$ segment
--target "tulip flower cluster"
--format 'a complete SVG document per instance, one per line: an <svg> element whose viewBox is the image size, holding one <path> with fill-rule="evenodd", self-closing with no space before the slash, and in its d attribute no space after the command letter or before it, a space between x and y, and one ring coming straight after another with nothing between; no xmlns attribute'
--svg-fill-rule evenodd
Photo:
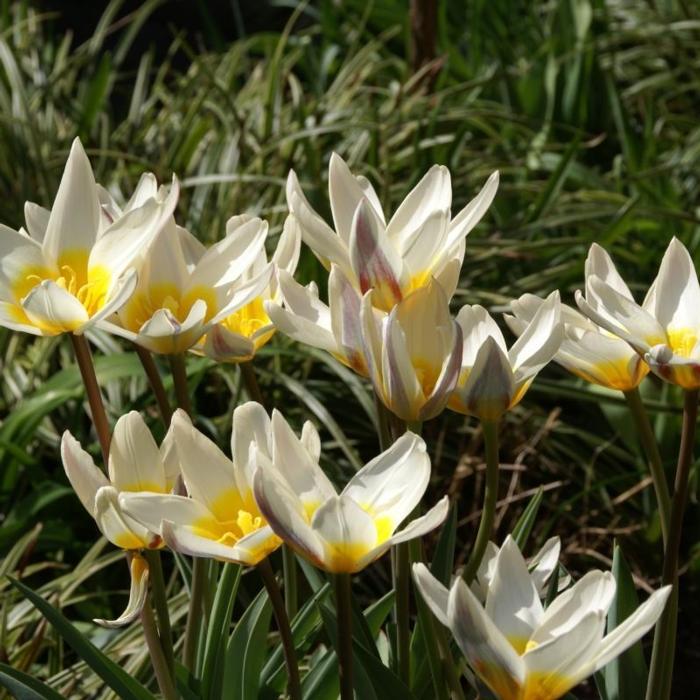
<svg viewBox="0 0 700 700"><path fill-rule="evenodd" d="M354 681L352 629L351 577L393 551L396 630L387 661L398 682L410 683L411 570L423 643L429 653L435 697L460 697L469 683L501 700L557 700L634 644L663 616L656 638L650 687L658 688L654 668L668 669L669 630L673 630L677 590L678 548L700 382L700 287L690 253L674 238L643 304L638 305L605 250L594 244L585 265L585 291L575 294L580 312L561 303L557 290L544 299L528 294L513 302L504 321L517 337L509 347L496 319L482 306L465 304L453 314L451 307L465 256L466 239L493 202L500 181L494 172L474 199L453 217L450 172L442 165L431 168L388 219L369 180L353 174L339 155L331 155L328 180L333 227L312 209L293 170L286 185L288 213L273 255L267 255L268 222L250 215L232 215L220 240L208 248L176 221L179 181L165 188L147 173L123 207L96 180L80 141L74 141L52 209L26 204L26 230L1 230L0 325L36 335L72 335L104 457L104 471L67 430L61 442L61 457L68 480L105 539L127 553L132 590L126 609L116 620L96 622L114 628L141 619L160 690L168 700L177 696L167 601L158 586L161 551L168 549L192 561L183 661L193 676L218 665L196 659L215 650L195 651L201 613L208 614L201 587L220 570L222 591L232 564L256 568L264 580L285 652L288 696L301 698L298 652L290 622L271 563L283 549L285 596L296 588L297 557L336 581L335 605L339 688L343 700L352 698ZM499 548L492 540L499 473L498 442L503 416L523 400L536 375L552 360L584 380L624 393L643 429L636 388L649 372L686 390L687 425L672 504L663 468L650 457L665 539L664 585L615 628L605 621L618 587L612 574L593 570L574 583L559 563L560 541L552 537L529 563L510 534ZM340 492L323 469L322 440L314 424L306 421L298 434L280 411L262 407L251 361L276 332L326 352L365 379L376 397L382 451L354 474ZM451 505L445 495L424 513L421 503L431 480L430 448L420 436L421 425L448 409L480 421L485 447L486 487L477 536L464 567L449 588L426 567L421 539L442 526ZM117 420L111 435L83 336L96 327L135 344L161 406L166 434L159 447L141 415L132 411ZM239 365L251 399L233 410L230 455L224 453L191 407L184 367L186 352ZM321 301L317 284L304 286L294 279L303 240L327 270L328 302ZM178 408L172 413L151 354L170 356ZM455 662L445 628L453 634L463 658ZM159 616L156 633L152 632L151 595Z"/></svg>

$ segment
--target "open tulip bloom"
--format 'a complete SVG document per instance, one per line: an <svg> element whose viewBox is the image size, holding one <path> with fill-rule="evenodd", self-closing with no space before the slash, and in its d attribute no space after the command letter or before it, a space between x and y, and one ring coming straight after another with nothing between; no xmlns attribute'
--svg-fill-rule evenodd
<svg viewBox="0 0 700 700"><path fill-rule="evenodd" d="M254 450L250 447L267 438L264 410L257 404L247 403L233 411L232 460L227 458L215 444L193 426L186 413L180 410L173 414L171 429L183 479L190 497L172 494L134 493L122 494L120 502L125 512L148 528L159 532L170 549L192 556L210 558L252 566L257 564L282 544L261 514L253 496Z"/></svg>
<svg viewBox="0 0 700 700"><path fill-rule="evenodd" d="M341 157L334 153L329 163L329 196L335 231L312 209L304 194L294 171L290 172L287 183L287 201L290 210L299 220L304 240L326 267L337 265L356 290L362 295L372 288L375 292L372 303L387 312L412 291L427 284L433 277L439 281L450 299L456 287L465 251L465 238L480 220L492 202L498 186L498 173L494 172L477 196L452 219L450 211L452 197L450 173L446 167L434 165L408 195L387 224L376 192L366 178L353 175Z"/></svg>
<svg viewBox="0 0 700 700"><path fill-rule="evenodd" d="M586 262L586 278L585 295L577 291L576 300L583 313L605 329L627 342L649 365L654 373L666 380L687 389L700 389L700 286L693 261L684 245L674 237L665 252L657 275L642 304L638 305L616 269L609 255L598 245L591 246Z"/></svg>
<svg viewBox="0 0 700 700"><path fill-rule="evenodd" d="M92 168L80 142L77 138L73 143L53 206L50 211L30 202L25 207L27 230L16 231L6 226L0 228L0 326L38 335L52 336L67 332L79 334L121 308L137 286L136 258L158 233L174 210L180 190L175 179L168 193L156 191L133 202L131 208L114 219L102 207Z"/></svg>
<svg viewBox="0 0 700 700"><path fill-rule="evenodd" d="M523 397L536 375L556 354L562 341L563 331L560 321L560 304L558 292L553 292L536 312L512 347L508 351L503 335L494 320L484 308L478 305L461 307L456 319L462 331L463 349L459 379L448 403L448 407L458 412L478 416L482 421L498 421L503 413L516 405Z"/></svg>
<svg viewBox="0 0 700 700"><path fill-rule="evenodd" d="M320 568L332 573L354 573L363 569L382 555L393 545L419 537L439 526L447 515L449 504L446 496L424 515L414 520L400 531L395 533L398 526L417 506L427 487L430 475L430 462L423 439L411 433L405 433L387 450L372 460L356 473L339 495L318 464L318 453L311 452L295 435L281 414L275 410L270 423L271 443L259 443L256 457L258 467L254 476L255 497L261 511L276 534L298 553Z"/></svg>
<svg viewBox="0 0 700 700"><path fill-rule="evenodd" d="M614 659L636 642L652 627L662 612L672 587L667 586L654 592L637 610L614 629L605 634L607 612L615 597L616 583L610 572L591 571L544 609L538 591L537 584L514 540L509 536L498 553L485 601L483 605L460 577L448 591L423 564L414 564L414 579L423 597L437 619L451 630L474 673L500 700L556 700Z"/></svg>
<svg viewBox="0 0 700 700"><path fill-rule="evenodd" d="M131 567L132 582L129 603L123 614L113 622L98 620L101 624L112 626L128 624L139 614L146 596L148 570L144 559L138 555L138 550L161 548L162 540L157 530L147 528L124 511L119 503L119 494L127 492L142 492L169 493L175 485L179 472L178 462L173 448L172 433L168 432L159 449L140 415L133 411L117 420L109 452L108 477L97 467L91 457L68 431L63 434L61 445L61 457L66 474L81 503L94 519L101 532L112 544L131 553Z"/></svg>
<svg viewBox="0 0 700 700"><path fill-rule="evenodd" d="M177 226L172 216L141 259L138 283L133 294L115 317L101 323L102 328L124 337L153 352L160 354L174 354L186 352L216 324L222 322L254 300L269 286L273 270L272 264L259 264L267 232L267 223L258 218L233 216L227 223L227 236L207 250L189 231Z"/></svg>
<svg viewBox="0 0 700 700"><path fill-rule="evenodd" d="M564 330L561 345L553 360L575 375L589 382L608 388L626 392L635 389L648 373L649 367L640 356L629 344L598 326L575 309L565 305L561 305L561 318ZM518 336L522 334L537 312L545 302L541 298L531 294L526 294L511 302L512 315L506 315L505 320L511 330Z"/></svg>
<svg viewBox="0 0 700 700"><path fill-rule="evenodd" d="M459 376L462 356L462 329L450 316L448 299L438 282L431 280L429 284L414 291L397 304L390 313L379 320L372 304L373 290L368 291L363 298L361 312L363 349L369 373L375 392L387 408L400 418L408 422L424 421L434 417L443 410Z"/></svg>
<svg viewBox="0 0 700 700"><path fill-rule="evenodd" d="M266 302L280 302L282 298L276 274L272 274L267 287L257 296L211 327L204 338L192 349L196 352L200 352L219 362L241 362L251 360L260 348L274 336L275 328L265 309ZM293 216L289 215L285 222L284 227L271 261L276 271L283 271L291 277L296 269L300 255L301 237L298 224ZM264 274L268 263L264 248L261 248L255 261L241 276L241 282L252 281L260 274Z"/></svg>

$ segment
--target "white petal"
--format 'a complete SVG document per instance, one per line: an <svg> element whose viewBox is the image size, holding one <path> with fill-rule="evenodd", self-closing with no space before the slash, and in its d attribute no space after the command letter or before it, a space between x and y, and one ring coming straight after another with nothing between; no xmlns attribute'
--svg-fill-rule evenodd
<svg viewBox="0 0 700 700"><path fill-rule="evenodd" d="M28 232L31 238L38 243L42 243L44 238L50 215L50 210L35 203L27 201L24 206L24 210L25 220Z"/></svg>
<svg viewBox="0 0 700 700"><path fill-rule="evenodd" d="M239 362L251 360L255 354L255 345L250 338L230 331L221 324L214 324L208 331L200 350L207 356L218 362ZM270 326L271 331L275 327Z"/></svg>
<svg viewBox="0 0 700 700"><path fill-rule="evenodd" d="M117 490L112 485L102 487L98 490L95 499L95 518L98 526L106 538L116 546L122 549L131 550L159 545L160 538L155 531L151 531L143 526L124 512L118 502L119 495Z"/></svg>
<svg viewBox="0 0 700 700"><path fill-rule="evenodd" d="M110 484L104 473L94 464L91 456L85 451L69 431L64 431L61 442L61 457L66 474L81 503L90 514L95 518L95 499L97 491L102 487Z"/></svg>
<svg viewBox="0 0 700 700"><path fill-rule="evenodd" d="M184 352L197 342L206 331L205 320L207 313L206 301L198 299L192 306L185 320L181 322L167 309L160 309L139 329L136 342L148 349L159 354L167 354Z"/></svg>
<svg viewBox="0 0 700 700"><path fill-rule="evenodd" d="M318 462L321 454L321 440L317 429L311 421L305 421L302 427L301 440L302 445L306 448L314 462Z"/></svg>
<svg viewBox="0 0 700 700"><path fill-rule="evenodd" d="M234 284L230 286L222 285L214 288L221 309L213 317L210 322L214 324L221 322L226 318L262 295L269 285L274 271L274 265L269 263L256 275L244 282Z"/></svg>
<svg viewBox="0 0 700 700"><path fill-rule="evenodd" d="M469 368L473 366L477 355L485 340L489 337L493 338L503 353L507 355L507 349L504 337L495 321L485 309L478 305L472 306L464 305L457 314L456 320L462 329L464 348L463 346L462 366Z"/></svg>
<svg viewBox="0 0 700 700"><path fill-rule="evenodd" d="M332 265L328 283L330 316L332 330L335 340L348 364L362 374L366 373L366 368L362 351L361 320L360 315L361 297L338 266Z"/></svg>
<svg viewBox="0 0 700 700"><path fill-rule="evenodd" d="M119 506L127 515L153 532L161 533L161 524L166 521L180 525L192 525L197 524L203 529L214 519L213 515L204 505L193 498L172 494L142 493L127 493L119 494Z"/></svg>
<svg viewBox="0 0 700 700"><path fill-rule="evenodd" d="M558 571L559 558L561 547L560 539L557 535L548 539L536 555L529 560L528 564L533 582L541 597L545 594L547 585L552 574Z"/></svg>
<svg viewBox="0 0 700 700"><path fill-rule="evenodd" d="M115 426L109 452L109 473L111 482L120 491L144 491L165 492L166 488L164 470L157 445L151 433L140 414L134 410L119 418Z"/></svg>
<svg viewBox="0 0 700 700"><path fill-rule="evenodd" d="M299 260L301 247L301 229L298 222L294 216L290 214L285 220L282 233L279 238L272 260L278 268L284 270L290 274L294 274Z"/></svg>
<svg viewBox="0 0 700 700"><path fill-rule="evenodd" d="M130 588L129 599L126 608L116 620L93 619L93 622L107 628L116 628L127 625L134 621L139 616L146 601L148 591L149 571L147 563L145 559L137 553L133 553L130 564Z"/></svg>
<svg viewBox="0 0 700 700"><path fill-rule="evenodd" d="M445 407L451 395L457 384L460 375L463 343L461 327L453 320L453 344L452 349L444 360L442 368L432 392L420 412L420 419L424 421L436 417Z"/></svg>
<svg viewBox="0 0 700 700"><path fill-rule="evenodd" d="M432 575L424 563L415 563L412 568L414 581L424 600L432 612L440 623L445 626L449 626L448 611L449 590Z"/></svg>
<svg viewBox="0 0 700 700"><path fill-rule="evenodd" d="M500 550L496 562L494 575L489 588L485 607L486 613L493 621L497 628L514 644L526 643L542 619L543 609L538 592L530 575L525 561L514 539L509 534Z"/></svg>
<svg viewBox="0 0 700 700"><path fill-rule="evenodd" d="M341 494L353 499L374 517L388 517L392 524L392 531L409 515L420 501L427 487L430 477L430 459L427 454L425 442L413 433L407 431L392 446L369 462L353 476Z"/></svg>
<svg viewBox="0 0 700 700"><path fill-rule="evenodd" d="M610 255L597 243L593 243L590 248L585 264L585 272L587 295L588 293L588 279L592 277L597 277L601 279L613 289L628 300L633 301L633 297L628 287L618 272Z"/></svg>
<svg viewBox="0 0 700 700"><path fill-rule="evenodd" d="M43 246L47 259L57 263L62 252L76 250L89 251L95 242L100 225L101 211L96 184L91 166L79 139L76 138L73 143L51 211L44 237Z"/></svg>
<svg viewBox="0 0 700 700"><path fill-rule="evenodd" d="M170 492L176 486L181 473L179 458L174 441L173 428L171 423L166 434L161 443L159 450L160 459L163 465L166 487L166 491Z"/></svg>
<svg viewBox="0 0 700 700"><path fill-rule="evenodd" d="M274 532L288 544L317 565L322 564L324 552L323 544L308 523L302 502L292 490L282 475L263 454L258 454L258 466L254 478L254 489L255 499L261 512Z"/></svg>
<svg viewBox="0 0 700 700"><path fill-rule="evenodd" d="M448 496L444 496L429 510L423 515L413 520L406 526L387 540L384 549L388 547L420 537L430 532L440 526L446 518L449 511L450 504Z"/></svg>
<svg viewBox="0 0 700 700"><path fill-rule="evenodd" d="M265 409L258 402L250 401L237 407L233 413L233 423L231 441L231 450L237 484L241 490L245 488L252 489L254 472L256 468L256 450L262 453L270 459L272 458L271 422Z"/></svg>
<svg viewBox="0 0 700 700"><path fill-rule="evenodd" d="M520 686L524 679L525 671L523 662L503 635L494 624L463 580L457 579L451 588L448 601L448 614L449 626L468 662L481 678L498 697L518 698Z"/></svg>
<svg viewBox="0 0 700 700"><path fill-rule="evenodd" d="M77 298L51 280L44 280L32 289L22 301L22 308L32 323L36 325L47 335L55 335L65 332L77 332L89 319L88 313Z"/></svg>
<svg viewBox="0 0 700 700"><path fill-rule="evenodd" d="M499 184L499 171L494 171L489 177L480 191L451 221L448 238L448 247L454 246L457 242L464 239L479 222L490 206L496 194Z"/></svg>

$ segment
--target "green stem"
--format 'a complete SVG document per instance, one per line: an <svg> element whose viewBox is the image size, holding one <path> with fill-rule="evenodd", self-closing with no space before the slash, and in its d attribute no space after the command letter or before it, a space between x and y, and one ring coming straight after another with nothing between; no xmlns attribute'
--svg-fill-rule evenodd
<svg viewBox="0 0 700 700"><path fill-rule="evenodd" d="M384 451L390 447L392 442L391 437L391 415L387 408L384 405L376 392L374 392L374 400L377 413L377 424L380 447L381 451Z"/></svg>
<svg viewBox="0 0 700 700"><path fill-rule="evenodd" d="M395 548L396 552L395 583L395 602L397 633L397 668L399 677L407 682L410 677L410 557L409 542L399 543Z"/></svg>
<svg viewBox="0 0 700 700"><path fill-rule="evenodd" d="M88 343L84 335L70 334L75 356L84 384L93 422L102 451L104 468L107 469L109 458L109 450L111 439L111 433L95 371L91 353Z"/></svg>
<svg viewBox="0 0 700 700"><path fill-rule="evenodd" d="M647 458L657 500L663 540L665 548L668 540L668 530L670 517L671 501L667 482L658 445L647 413L638 388L623 393L626 399L637 429L639 438Z"/></svg>
<svg viewBox="0 0 700 700"><path fill-rule="evenodd" d="M693 459L693 452L698 412L698 399L700 390L694 389L685 392L682 430L675 479L662 579L664 585L672 585L674 590L656 626L652 656L646 696L647 700L665 700L670 697L673 674L678 606L678 573L679 553L684 511L687 502L689 478Z"/></svg>
<svg viewBox="0 0 700 700"><path fill-rule="evenodd" d="M293 550L284 544L282 549L283 557L283 572L284 582L285 604L287 615L291 620L297 615L298 601L298 588L297 565L296 559Z"/></svg>
<svg viewBox="0 0 700 700"><path fill-rule="evenodd" d="M353 665L351 581L350 574L336 574L334 578L338 629L338 643L337 647L339 664L340 700L353 700L354 696L353 685Z"/></svg>
<svg viewBox="0 0 700 700"><path fill-rule="evenodd" d="M165 700L178 700L178 695L173 682L172 677L169 671L167 662L156 627L155 621L151 607L150 595L148 595L145 601L140 617L149 653L150 661L153 667L160 690Z"/></svg>
<svg viewBox="0 0 700 700"><path fill-rule="evenodd" d="M463 572L463 577L466 583L470 584L474 579L482 560L493 529L495 519L498 489L499 473L499 423L495 421L482 421L482 428L484 440L486 463L486 479L483 508L474 546Z"/></svg>
<svg viewBox="0 0 700 700"><path fill-rule="evenodd" d="M273 609L281 639L288 673L288 694L291 700L301 700L301 689L296 652L288 616L285 609L284 601L269 561L265 559L256 565L267 591Z"/></svg>
<svg viewBox="0 0 700 700"><path fill-rule="evenodd" d="M152 550L144 550L144 556L148 562L152 593L157 619L159 636L165 658L171 677L174 677L175 667L172 634L167 597L160 552Z"/></svg>
<svg viewBox="0 0 700 700"><path fill-rule="evenodd" d="M242 379L248 395L249 399L258 403L264 407L265 405L264 399L258 383L254 369L251 361L239 363Z"/></svg>
<svg viewBox="0 0 700 700"><path fill-rule="evenodd" d="M144 348L135 343L133 343L135 350L139 358L156 400L163 423L167 429L170 424L172 413L172 409L160 373L151 353Z"/></svg>
<svg viewBox="0 0 700 700"><path fill-rule="evenodd" d="M194 557L192 565L192 577L188 615L186 623L183 653L183 663L188 670L194 672L196 662L200 628L204 611L203 598L204 588L206 587L207 561L200 557Z"/></svg>
<svg viewBox="0 0 700 700"><path fill-rule="evenodd" d="M189 394L187 380L185 356L182 354L174 354L169 356L169 359L176 397L178 407L185 411L188 415L192 416L192 409Z"/></svg>

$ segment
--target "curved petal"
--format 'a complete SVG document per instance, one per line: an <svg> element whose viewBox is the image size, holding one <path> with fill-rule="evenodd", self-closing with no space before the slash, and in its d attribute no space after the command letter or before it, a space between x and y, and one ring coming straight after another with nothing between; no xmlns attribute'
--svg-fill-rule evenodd
<svg viewBox="0 0 700 700"><path fill-rule="evenodd" d="M215 324L209 328L200 350L208 357L218 362L229 362L233 363L251 360L255 354L255 345L249 337L229 331L223 324ZM274 326L270 326L271 331ZM193 348L194 352L198 348Z"/></svg>
<svg viewBox="0 0 700 700"><path fill-rule="evenodd" d="M370 461L354 475L343 490L342 495L352 499L375 518L388 518L391 533L413 510L420 501L427 487L430 477L430 459L427 453L425 442L415 434L407 431L385 451Z"/></svg>
<svg viewBox="0 0 700 700"><path fill-rule="evenodd" d="M633 301L633 297L628 287L620 275L610 255L597 243L593 243L590 248L586 259L584 272L586 281L586 294L588 298L588 282L589 278L596 277L602 280L615 291L628 300Z"/></svg>
<svg viewBox="0 0 700 700"><path fill-rule="evenodd" d="M130 588L129 599L126 608L118 618L114 620L108 620L96 618L92 620L97 624L107 628L116 628L128 625L132 622L139 616L147 598L148 590L149 572L148 565L145 559L137 553L134 553L131 558L130 567Z"/></svg>
<svg viewBox="0 0 700 700"><path fill-rule="evenodd" d="M152 532L161 533L161 522L168 521L177 525L198 526L205 531L215 517L204 505L193 498L172 494L142 493L125 493L119 494L119 505L122 511Z"/></svg>
<svg viewBox="0 0 700 700"><path fill-rule="evenodd" d="M429 510L423 515L413 520L404 528L390 537L384 544L384 549L397 544L411 540L424 535L440 526L446 518L450 507L448 496L444 496Z"/></svg>
<svg viewBox="0 0 700 700"><path fill-rule="evenodd" d="M462 330L463 344L462 367L471 368L475 363L477 354L487 338L491 337L505 356L508 352L502 332L490 314L482 307L478 305L464 305L457 314L456 319Z"/></svg>
<svg viewBox="0 0 700 700"><path fill-rule="evenodd" d="M364 360L362 356L361 319L360 315L361 297L338 266L332 265L328 283L330 318L333 335L342 352L348 364L360 373L365 374L366 370Z"/></svg>
<svg viewBox="0 0 700 700"><path fill-rule="evenodd" d="M498 189L499 183L499 171L494 171L489 177L480 192L451 220L447 244L448 248L453 247L459 241L464 239L479 222L491 205Z"/></svg>
<svg viewBox="0 0 700 700"><path fill-rule="evenodd" d="M97 492L101 487L109 485L109 481L104 474L94 463L91 456L87 453L69 431L64 431L61 441L61 459L68 479L82 504L92 517L95 518L95 499Z"/></svg>
<svg viewBox="0 0 700 700"><path fill-rule="evenodd" d="M26 201L24 207L24 213L26 225L29 235L33 240L41 244L43 242L50 216L50 210L33 202Z"/></svg>
<svg viewBox="0 0 700 700"><path fill-rule="evenodd" d="M254 401L249 401L235 408L233 415L233 423L231 441L231 450L235 476L239 489L252 489L254 472L257 467L256 462L256 451L263 453L268 459L272 459L272 428L270 419L263 406Z"/></svg>
<svg viewBox="0 0 700 700"><path fill-rule="evenodd" d="M449 627L448 610L449 590L432 575L424 563L415 563L412 568L414 581L424 600L433 614L442 625Z"/></svg>
<svg viewBox="0 0 700 700"><path fill-rule="evenodd" d="M166 488L164 470L157 444L139 412L132 411L120 418L115 425L109 453L109 474L111 482L120 491L142 491L165 492Z"/></svg>
<svg viewBox="0 0 700 700"><path fill-rule="evenodd" d="M75 332L80 330L89 319L87 311L77 298L61 287L52 280L44 280L33 288L21 302L22 308L29 319L36 326L46 335L56 335L66 332Z"/></svg>
<svg viewBox="0 0 700 700"><path fill-rule="evenodd" d="M97 492L95 499L95 519L99 528L106 538L116 546L122 549L131 550L156 547L160 545L160 538L155 531L150 530L123 512L119 503L119 493L113 486L109 485L100 488Z"/></svg>

